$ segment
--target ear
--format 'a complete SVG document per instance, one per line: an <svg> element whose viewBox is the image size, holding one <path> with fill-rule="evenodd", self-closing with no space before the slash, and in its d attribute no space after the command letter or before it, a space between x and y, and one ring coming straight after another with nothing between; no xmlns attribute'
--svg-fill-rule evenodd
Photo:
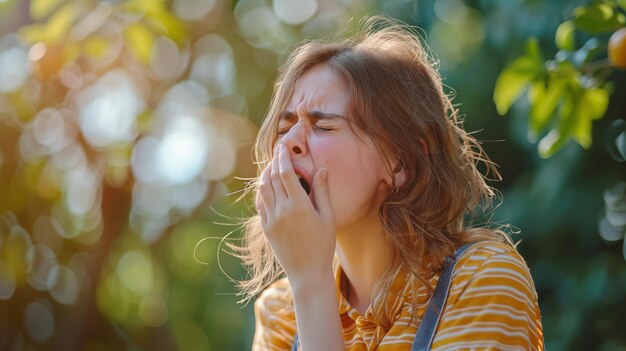
<svg viewBox="0 0 626 351"><path fill-rule="evenodd" d="M427 154L428 154L428 148L426 143L423 138L420 138L419 140L423 148L424 153Z"/></svg>
<svg viewBox="0 0 626 351"><path fill-rule="evenodd" d="M393 175L395 179L395 184L398 188L404 185L406 181L406 172L404 168L402 167L395 167L397 168L401 168L397 170L394 170Z"/></svg>

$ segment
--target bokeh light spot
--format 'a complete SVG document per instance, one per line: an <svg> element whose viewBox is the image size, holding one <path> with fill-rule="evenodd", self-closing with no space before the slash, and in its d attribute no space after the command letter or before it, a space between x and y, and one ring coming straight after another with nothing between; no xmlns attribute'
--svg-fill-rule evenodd
<svg viewBox="0 0 626 351"><path fill-rule="evenodd" d="M136 251L130 251L123 254L118 263L117 268L117 274L122 284L127 288L138 295L146 294L152 288L153 282L153 271L151 263L145 256L145 255Z"/></svg>
<svg viewBox="0 0 626 351"><path fill-rule="evenodd" d="M234 85L235 69L232 58L228 55L224 54L207 54L202 55L196 59L192 67L191 76L195 79L204 83L208 87L208 91L214 96L230 93L234 90Z"/></svg>
<svg viewBox="0 0 626 351"><path fill-rule="evenodd" d="M284 0L273 0L273 6L274 10L279 19L284 22L293 25L298 25L303 23L310 19L316 12L318 8L317 0L302 0L298 1Z"/></svg>
<svg viewBox="0 0 626 351"><path fill-rule="evenodd" d="M199 179L183 185L176 188L174 201L176 207L185 210L192 210L202 202L206 196L208 191L208 183L202 179Z"/></svg>
<svg viewBox="0 0 626 351"><path fill-rule="evenodd" d="M227 139L218 135L214 135L211 141L210 150L207 161L206 160L207 165L204 171L205 177L209 180L217 180L222 179L232 173L236 165L236 151L234 145Z"/></svg>
<svg viewBox="0 0 626 351"><path fill-rule="evenodd" d="M153 327L159 327L163 325L167 321L168 315L167 306L164 304L163 299L154 297L149 295L143 298L140 303L139 308L139 312L140 316L146 325Z"/></svg>
<svg viewBox="0 0 626 351"><path fill-rule="evenodd" d="M280 21L273 10L264 4L257 4L250 1L239 1L235 9L235 16L239 27L249 44L257 48L269 48L276 49L282 46L287 42L284 37L286 35L281 27Z"/></svg>
<svg viewBox="0 0 626 351"><path fill-rule="evenodd" d="M0 261L0 300L5 300L10 299L13 295L15 291L16 287L16 279L15 274L9 265L4 262Z"/></svg>
<svg viewBox="0 0 626 351"><path fill-rule="evenodd" d="M72 305L76 303L80 292L79 289L79 282L77 276L72 270L65 266L57 265L51 269L48 279L49 291L53 298L60 303L68 305Z"/></svg>
<svg viewBox="0 0 626 351"><path fill-rule="evenodd" d="M25 329L28 335L33 339L40 342L43 342L49 339L53 334L55 328L54 321L54 317L50 309L43 304L38 302L32 302L25 308L23 321Z"/></svg>
<svg viewBox="0 0 626 351"><path fill-rule="evenodd" d="M179 73L179 69L182 59L180 50L174 41L166 37L162 36L155 40L153 48L153 53L151 57L150 66L152 70L158 78L164 80L174 78Z"/></svg>
<svg viewBox="0 0 626 351"><path fill-rule="evenodd" d="M170 216L166 213L169 208L169 203L164 210L164 213L155 214L147 213L145 209L139 208L139 204L136 205L131 212L129 220L131 229L140 234L144 243L149 244L153 243L157 240L164 234L165 230L170 224Z"/></svg>
<svg viewBox="0 0 626 351"><path fill-rule="evenodd" d="M195 115L199 109L206 107L209 103L210 97L206 87L198 82L193 80L186 80L171 87L164 97L162 102L157 111L157 117L165 121L173 120L185 115Z"/></svg>
<svg viewBox="0 0 626 351"><path fill-rule="evenodd" d="M139 140L135 145L131 159L131 167L135 175L141 182L148 183L153 183L159 180L158 166L154 160L156 157L156 150L158 149L159 141L156 137L149 136Z"/></svg>
<svg viewBox="0 0 626 351"><path fill-rule="evenodd" d="M210 349L208 338L199 326L191 320L181 320L174 324L173 325L173 332L179 349L192 350L205 350Z"/></svg>
<svg viewBox="0 0 626 351"><path fill-rule="evenodd" d="M0 92L5 93L13 92L22 86L28 77L29 71L27 63L27 51L19 47L13 47L9 49L0 51Z"/></svg>
<svg viewBox="0 0 626 351"><path fill-rule="evenodd" d="M124 321L129 314L131 307L127 291L120 283L119 279L117 279L112 274L108 274L98 286L97 295L97 299L100 311L112 320L120 323Z"/></svg>
<svg viewBox="0 0 626 351"><path fill-rule="evenodd" d="M40 216L36 221L33 227L33 234L32 232L33 239L36 243L47 246L51 249L56 253L60 252L63 246L64 241L62 237L55 231L55 226L58 226L58 223L55 224L56 220L54 217L48 216Z"/></svg>
<svg viewBox="0 0 626 351"><path fill-rule="evenodd" d="M79 215L83 215L90 211L95 204L96 193L100 180L95 171L82 167L77 169L72 170L67 177L65 194L67 207L73 214Z"/></svg>
<svg viewBox="0 0 626 351"><path fill-rule="evenodd" d="M190 117L181 117L170 127L168 133L159 145L157 159L159 170L166 180L172 183L177 184L187 183L198 176L205 164L208 150L207 139L202 127L196 120Z"/></svg>
<svg viewBox="0 0 626 351"><path fill-rule="evenodd" d="M78 98L80 107L80 124L82 132L89 143L96 147L104 147L118 141L131 141L135 136L137 132L136 118L144 110L145 102L139 94L136 86L126 72L119 70L115 70L106 74L95 84L85 90Z"/></svg>
<svg viewBox="0 0 626 351"><path fill-rule="evenodd" d="M154 184L136 183L133 189L133 205L142 213L149 216L152 215L164 217L171 208L172 204L171 187Z"/></svg>
<svg viewBox="0 0 626 351"><path fill-rule="evenodd" d="M183 19L187 21L196 21L201 19L207 15L212 10L216 3L216 0L175 0L173 4L173 9L176 14Z"/></svg>
<svg viewBox="0 0 626 351"><path fill-rule="evenodd" d="M66 128L65 122L63 116L60 111L52 108L45 108L38 113L33 122L33 133L37 142L45 148L46 153L51 154L61 149L72 142L73 136Z"/></svg>
<svg viewBox="0 0 626 351"><path fill-rule="evenodd" d="M22 277L25 272L31 271L33 264L33 260L34 252L31 238L26 230L20 226L13 225L10 229L10 234L8 238L4 243L0 242L2 251L0 252L3 256L0 256L7 265L8 268L12 270L16 278Z"/></svg>
<svg viewBox="0 0 626 351"><path fill-rule="evenodd" d="M44 245L36 245L34 251L34 256L33 265L28 278L30 285L35 289L44 291L49 289L49 275L53 267L57 265L57 258L53 251L48 247Z"/></svg>
<svg viewBox="0 0 626 351"><path fill-rule="evenodd" d="M437 0L434 7L436 15L440 19L445 22L452 23L463 21L463 20L467 14L467 9L461 0Z"/></svg>

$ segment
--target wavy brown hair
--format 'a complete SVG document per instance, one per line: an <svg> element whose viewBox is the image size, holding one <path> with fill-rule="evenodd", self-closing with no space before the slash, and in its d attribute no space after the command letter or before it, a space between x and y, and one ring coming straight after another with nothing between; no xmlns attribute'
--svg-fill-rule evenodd
<svg viewBox="0 0 626 351"><path fill-rule="evenodd" d="M495 166L484 153L480 143L463 129L457 110L443 88L436 61L431 57L413 28L388 18L377 16L364 19L358 33L347 39L328 41L319 40L304 42L293 51L281 68L266 117L260 129L254 151L260 173L271 159L277 136L278 119L292 95L295 83L303 74L316 65L327 64L346 81L349 92L348 114L351 118L352 126L379 145L389 167L389 173L404 173L404 180L393 184L377 214L386 232L386 239L393 253L391 266L377 282L373 296L385 302L393 280L399 274L407 274L415 292L424 285L432 292L428 279L441 270L445 257L453 254L460 245L481 240L510 241L504 231L485 227L469 228L464 217L489 207L496 191L486 183L486 175L491 174L499 180L499 174ZM250 279L238 282L243 302L247 302L284 273L262 232L259 216L255 215L244 224L244 241L242 247L232 245L248 270ZM374 311L380 324L390 326L392 321L384 303L381 311ZM430 266L422 264L425 254L430 256ZM257 183L252 181L247 190L256 191ZM476 168L483 163L484 175ZM413 302L417 305L417 293Z"/></svg>

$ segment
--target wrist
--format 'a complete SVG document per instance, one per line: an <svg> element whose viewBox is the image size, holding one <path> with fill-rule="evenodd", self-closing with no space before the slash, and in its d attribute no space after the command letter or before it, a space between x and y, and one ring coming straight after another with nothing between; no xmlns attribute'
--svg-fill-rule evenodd
<svg viewBox="0 0 626 351"><path fill-rule="evenodd" d="M335 293L336 289L336 286L333 269L329 269L319 272L306 274L294 278L288 277L293 293L294 299L301 298L309 299L313 295L319 295L327 292L331 292Z"/></svg>

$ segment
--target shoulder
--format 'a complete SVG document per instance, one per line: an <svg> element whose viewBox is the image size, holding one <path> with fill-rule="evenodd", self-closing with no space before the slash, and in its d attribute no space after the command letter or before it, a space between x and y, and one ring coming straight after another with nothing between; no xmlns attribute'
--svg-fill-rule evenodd
<svg viewBox="0 0 626 351"><path fill-rule="evenodd" d="M463 253L457 262L444 312L440 324L435 344L440 348L463 345L468 346L468 340L472 340L472 345L477 348L520 349L542 350L543 346L541 319L535 288L527 265L514 246L505 243L488 241L474 244Z"/></svg>
<svg viewBox="0 0 626 351"><path fill-rule="evenodd" d="M296 329L295 311L294 309L291 288L286 277L273 283L265 290L261 294L254 304L255 320L255 334L253 344L253 350L289 350L295 337Z"/></svg>
<svg viewBox="0 0 626 351"><path fill-rule="evenodd" d="M515 247L507 243L498 241L484 241L472 244L458 259L457 266L455 272L466 271L480 271L486 268L500 266L513 268L516 267L520 270L525 271L529 271L526 263Z"/></svg>
<svg viewBox="0 0 626 351"><path fill-rule="evenodd" d="M526 263L515 247L503 242L493 241L486 241L473 244L459 257L453 276L453 286L460 287L474 286L511 287L519 291L532 296L529 297L535 298L535 290L533 281Z"/></svg>

